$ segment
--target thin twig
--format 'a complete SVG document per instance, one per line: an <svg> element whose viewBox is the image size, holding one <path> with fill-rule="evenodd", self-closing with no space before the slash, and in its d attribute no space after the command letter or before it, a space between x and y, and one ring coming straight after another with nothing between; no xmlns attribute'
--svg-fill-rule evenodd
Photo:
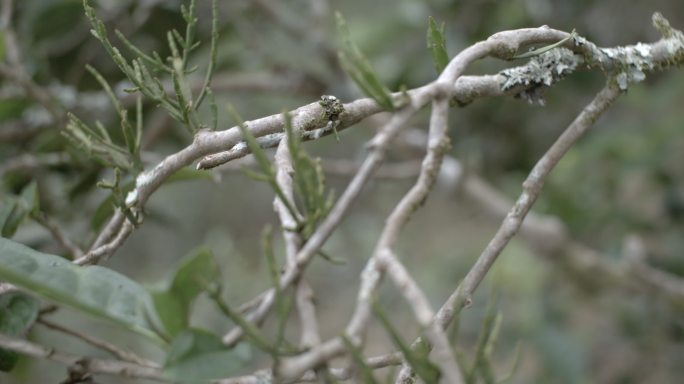
<svg viewBox="0 0 684 384"><path fill-rule="evenodd" d="M128 362L108 359L102 359L80 356L64 352L28 341L7 336L0 333L0 346L4 349L14 351L18 353L30 356L49 360L91 373L111 375L126 378L146 379L161 382L173 382L174 380L164 377L160 369L155 367L145 366Z"/></svg>
<svg viewBox="0 0 684 384"><path fill-rule="evenodd" d="M522 222L541 192L546 178L551 171L570 148L590 129L601 114L610 107L620 94L618 87L611 78L608 83L583 110L536 164L523 184L523 191L494 236L468 273L459 287L450 297L440 310L438 314L440 323L445 327L463 305L471 300L471 296L493 264L498 256L521 227Z"/></svg>
<svg viewBox="0 0 684 384"><path fill-rule="evenodd" d="M302 278L295 285L295 300L300 322L300 347L309 348L319 344L321 340L315 308L313 303L314 293L307 282ZM290 228L297 228L297 220L277 197L274 201L274 208L280 219L286 252L286 268L292 268L296 263L296 257L303 243L301 235ZM294 191L292 175L294 173L292 155L289 150L287 137L280 142L274 158L274 164L276 168L276 181L290 203L294 207Z"/></svg>
<svg viewBox="0 0 684 384"><path fill-rule="evenodd" d="M37 319L39 323L49 328L77 338L97 348L101 349L110 353L121 360L142 366L153 368L160 368L157 364L151 361L138 356L133 352L124 350L104 340L99 339L80 332L51 321L42 316Z"/></svg>
<svg viewBox="0 0 684 384"><path fill-rule="evenodd" d="M30 216L36 221L36 222L48 230L54 240L64 249L69 252L73 259L81 257L84 254L80 247L71 241L66 233L62 230L60 226L42 212Z"/></svg>

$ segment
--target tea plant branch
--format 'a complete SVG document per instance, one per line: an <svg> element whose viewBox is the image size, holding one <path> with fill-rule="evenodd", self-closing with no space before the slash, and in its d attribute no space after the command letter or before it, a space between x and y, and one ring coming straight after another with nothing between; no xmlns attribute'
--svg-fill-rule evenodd
<svg viewBox="0 0 684 384"><path fill-rule="evenodd" d="M523 195L457 293L458 309L467 301L507 242L520 228L523 220L539 193L545 177L558 160L601 111L599 107L606 108L629 83L639 81L646 71L662 68L682 60L684 49L681 33L670 29L660 20L664 38L657 43L607 49L602 49L583 39L564 32L544 27L501 32L464 50L450 62L437 80L425 86L394 96L397 105L388 124L381 129L369 143L368 155L338 201L302 247L288 257L288 266L280 278L278 289L282 291L296 285L306 267L340 223L363 188L383 162L389 145L412 117L428 103L432 102L431 137L445 138L447 105L449 99L457 96L457 89L469 86L467 99L496 94L513 93L548 86L581 65L601 68L614 75L615 81L598 94L604 100L588 107L568 130L569 139L561 137L560 151L552 146L524 186ZM127 219L123 212L132 212L140 216L149 197L175 172L199 160L198 167L204 168L237 158L235 154L211 164L209 154L216 159L225 151L237 151L243 143L238 127L223 131L198 130L191 144L138 175L133 189L125 198L125 208L118 210L105 227L87 254L76 260L77 264L93 264L111 256L125 241L136 225ZM406 295L412 297L420 290L401 274L401 265L396 258L388 257L403 226L430 191L440 167L444 149L431 144L418 180L390 217L366 270L373 272L363 275L357 307L344 335L361 346L370 310L366 298L378 288L381 274L390 269L394 283L403 282L413 287ZM534 44L551 44L564 40L563 47L554 49L532 59L552 60L556 74L538 73L539 61L533 61L521 71L505 71L482 81L487 87L478 88L478 77L459 81L460 76L468 65L474 61L489 56L511 60L521 48ZM317 345L296 357L284 359L278 367L276 376L294 380L348 350L342 338L335 338ZM313 103L288 112L293 116L293 126L311 139L317 139L333 132L320 105ZM442 310L428 322L424 321L432 310L420 305L420 299L414 311L421 324L427 324L433 334L426 334L437 349L436 356L447 379L458 383L458 368L449 365L447 360L453 353L438 342L440 329L430 328L436 324L442 325L444 314ZM246 122L246 130L270 147L283 144L284 119L280 114ZM347 104L337 123L332 125L339 130L353 125L365 118L383 110L373 99L362 99ZM274 305L277 288L264 295L248 319L256 323L268 313ZM242 336L239 326L225 336L224 342L230 346ZM537 94L527 94L527 100L538 101Z"/></svg>
<svg viewBox="0 0 684 384"><path fill-rule="evenodd" d="M273 376L271 372L267 370L261 370L250 375L238 377L228 378L213 381L213 384L250 384L273 383ZM372 357L365 360L365 365L371 369L377 369L400 365L402 361L401 353L396 352L386 354ZM349 380L353 379L354 370L348 367L346 368L332 368L328 371L333 379L337 380ZM317 383L321 382L321 378L315 371L306 371L304 375L295 381L295 383Z"/></svg>
<svg viewBox="0 0 684 384"><path fill-rule="evenodd" d="M471 296L493 264L510 240L519 230L525 217L540 194L547 176L565 154L594 124L601 114L608 109L621 93L618 85L613 79L609 79L606 85L583 110L536 164L523 184L523 191L511 209L498 230L468 273L459 287L450 297L440 310L438 314L439 322L445 327L454 315L467 303L471 301Z"/></svg>
<svg viewBox="0 0 684 384"><path fill-rule="evenodd" d="M37 358L50 360L70 367L75 370L96 374L102 374L128 378L144 379L161 382L173 382L174 380L167 378L163 376L160 368L141 365L123 361L79 356L48 347L43 346L26 340L15 338L0 334L0 347L12 351Z"/></svg>
<svg viewBox="0 0 684 384"><path fill-rule="evenodd" d="M425 330L427 338L436 346L435 357L440 367L445 382L454 383L464 383L462 373L441 327L433 320L434 314L425 296L393 253L392 249L396 244L400 231L418 207L425 200L435 181L444 155L449 146L447 127L448 103L447 99L436 99L433 103L433 108L430 124L430 137L428 149L418 179L415 184L399 203L388 218L373 256L367 265L362 275L362 284L360 288L355 311L346 330L347 337L359 344L363 344L363 337L371 311L372 300L384 273L389 273L395 285L404 296L411 307L418 322Z"/></svg>
<svg viewBox="0 0 684 384"><path fill-rule="evenodd" d="M295 297L295 302L300 322L300 348L308 348L319 344L321 340L314 302L314 292L303 277L294 285ZM296 263L296 256L300 249L304 240L300 234L292 229L297 227L298 220L291 215L280 199L276 198L274 202L274 207L281 223L283 237L285 241L286 263L285 268L292 268ZM294 189L292 175L294 171L292 156L289 147L288 139L286 136L279 145L274 158L274 164L276 168L276 181L288 200L294 205Z"/></svg>
<svg viewBox="0 0 684 384"><path fill-rule="evenodd" d="M155 363L146 359L140 357L130 351L124 350L104 340L96 338L54 322L45 318L44 316L39 316L38 322L48 328L65 334L82 340L86 343L110 353L114 356L121 360L142 366L153 368L159 368Z"/></svg>
<svg viewBox="0 0 684 384"><path fill-rule="evenodd" d="M285 290L299 278L300 274L308 263L319 251L323 244L339 225L355 199L359 196L362 189L382 162L387 148L392 139L396 136L402 127L411 116L431 99L432 95L428 87L423 92L419 93L401 110L394 114L388 124L381 129L370 142L369 153L358 172L350 182L327 216L297 254L292 268L287 269L281 279L281 290ZM250 316L258 319L263 317L272 307L275 290L271 288L258 307ZM224 336L224 343L231 346L240 339L242 333L239 329L235 329ZM293 118L293 127L297 127L296 122Z"/></svg>
<svg viewBox="0 0 684 384"><path fill-rule="evenodd" d="M136 187L129 195L127 203L140 208L162 182L177 170L208 154L217 152L226 147L230 148L240 143L238 131L235 127L226 131L216 132L200 131L196 136L194 142L183 150L168 157L152 169L138 176ZM521 45L535 43L550 43L566 38L570 34L545 28L511 31L497 34L485 42L479 43L464 51L474 59L482 57L487 48L496 48L494 55L511 57ZM370 115L380 111L379 105L369 99L363 99L345 105L346 112L341 115L338 129L347 127ZM256 137L282 132L282 119L278 114L246 123L248 127ZM112 236L99 237L118 240L115 244L112 240L90 251L93 255L106 254L101 248L112 251L123 242L116 239L126 238L127 234L114 235L117 231L121 231L122 214L118 212L104 229ZM319 105L311 104L291 112L294 118L294 125L305 130L311 130L312 122L316 122L322 112ZM314 244L328 237L325 233L334 229L323 225L319 229L320 236L313 235ZM431 84L408 93L412 100L435 85ZM375 161L369 161L359 174L359 180L363 180L372 168ZM298 260L307 261L313 254L310 247L302 250L303 254ZM283 284L290 285L297 273L293 273L284 275ZM459 63L453 61L445 72L458 70ZM341 219L331 214L329 224ZM341 209L351 200L340 200L343 204L337 203ZM350 197L356 192L352 188ZM323 125L313 124L315 128ZM91 255L90 259L99 259ZM585 43L584 48L590 45Z"/></svg>
<svg viewBox="0 0 684 384"><path fill-rule="evenodd" d="M546 177L565 154L593 125L600 115L609 108L621 93L619 88L614 79L610 78L606 85L584 109L536 164L523 184L523 192L504 220L501 226L457 289L440 309L435 319L441 327L446 328L453 316L465 306L472 302L471 296L500 254L512 238L519 230L525 217L540 194ZM397 378L396 383L408 383L412 374L412 368L405 364Z"/></svg>
<svg viewBox="0 0 684 384"><path fill-rule="evenodd" d="M31 218L47 230L55 241L65 250L71 255L71 258L80 258L84 253L79 246L74 243L62 229L59 224L55 222L45 214L42 212L31 214Z"/></svg>
<svg viewBox="0 0 684 384"><path fill-rule="evenodd" d="M521 238L539 255L546 258L572 277L576 276L589 277L596 282L611 282L600 286L615 288L616 285L625 289L634 289L646 293L655 293L674 303L684 302L684 280L675 275L649 266L646 261L641 259L627 262L628 257L624 251L620 262L614 263L609 262L607 256L603 256L601 251L594 249L571 237L568 228L561 218L556 216L530 211L522 223L519 233ZM514 204L504 193L498 190L479 175L464 171L461 162L452 156L445 156L438 178L438 184L448 192L477 205L482 212L492 219L499 220L503 219ZM416 160L407 160L394 163L386 163L377 171L376 178L394 179L400 180L417 177L420 170L420 162ZM342 177L352 176L358 166L356 162L342 159L323 159L323 167L327 174ZM407 146L423 150L425 143L424 132L416 130L407 135L402 135L401 139Z"/></svg>
<svg viewBox="0 0 684 384"><path fill-rule="evenodd" d="M381 275L376 266L378 253L388 251L397 239L399 231L410 217L419 203L426 197L436 177L444 152L444 140L446 129L448 98L451 94L455 82L469 64L488 55L499 57L512 56L522 44L542 43L558 37L557 33L566 37L564 32L554 31L549 35L544 33L552 30L543 28L510 31L497 34L485 41L477 43L463 51L450 62L436 81L430 85L434 90L433 113L431 118L430 148L423 164L423 168L416 184L402 200L388 219L373 256L364 270L356 308L344 334L352 341L361 344L363 331L370 316L371 297L377 288L381 279ZM307 370L345 351L345 345L339 337L326 342L306 353L295 357L282 360L277 372L287 379L294 379ZM455 382L462 382L462 376L457 368L451 368L444 364L442 373ZM406 110L400 110L393 118ZM411 102L416 103L412 96ZM384 128L378 135L384 133Z"/></svg>
<svg viewBox="0 0 684 384"><path fill-rule="evenodd" d="M449 95L461 105L467 105L476 99L509 95L515 95L535 85L518 84L503 91L503 86L509 78L500 74L495 75L471 76L462 76L454 83L454 88ZM346 111L341 117L340 124L335 128L339 131L349 128L358 122L368 117L383 111L381 107L369 98L359 100L344 105ZM228 150L203 157L197 164L197 169L210 169L251 154L250 148L239 141ZM274 133L268 134L257 138L262 148L276 148L285 134L281 130ZM305 131L302 140L307 141L320 139L334 133L331 129L325 126L317 126L316 128ZM413 90L409 90L406 94L410 97L414 97L415 92L422 90L424 87ZM398 92L392 94L394 100L399 99L405 94ZM352 119L353 115L358 115Z"/></svg>
<svg viewBox="0 0 684 384"><path fill-rule="evenodd" d="M476 44L465 50L447 66L442 76L458 76L466 66L468 62L484 57L488 54L505 57L514 53L520 45L519 35L512 34L510 42L500 43L507 36L505 32L496 35L484 42ZM285 377L295 377L301 374L302 370L319 364L344 351L344 344L338 339L332 339L309 352L286 360L280 364L279 371ZM608 85L597 97L596 107L606 108L617 96L625 85L619 79L620 74L616 77L616 81ZM664 55L659 56L660 65L670 65L674 58L682 58L684 52L681 33L668 36L664 34L665 39L676 36L676 40L672 40L665 44L673 44L676 49L669 49L669 58ZM579 122L571 127L580 126L585 119L588 123L593 123L592 116L597 115L603 110L593 111L595 107L592 103L579 117ZM483 269L480 265L478 269L474 269L477 273L470 275L466 282L473 288L479 283L488 269ZM582 41L581 45L587 55L596 54L598 62L604 59L604 51L596 53L592 44ZM544 163L534 172L543 171L548 173L546 161L558 161L556 149L552 148L550 156L544 158ZM527 208L522 211L512 211L517 215L527 212L533 201L525 194L521 206ZM526 189L533 188L538 177L535 173L531 183L526 183ZM564 138L561 142L561 148L567 145L572 145L572 140ZM571 138L577 134L574 128L568 131ZM439 313L440 323L444 311L444 307ZM496 258L486 257L482 260L491 260L488 265ZM505 235L503 239L510 239L514 232L509 235ZM637 76L629 81L640 81ZM499 239L495 237L495 242L500 243ZM529 190L538 194L539 191ZM370 284L371 290L375 283ZM361 292L364 288L362 283ZM500 246L505 245L506 241ZM657 19L658 15L653 18Z"/></svg>

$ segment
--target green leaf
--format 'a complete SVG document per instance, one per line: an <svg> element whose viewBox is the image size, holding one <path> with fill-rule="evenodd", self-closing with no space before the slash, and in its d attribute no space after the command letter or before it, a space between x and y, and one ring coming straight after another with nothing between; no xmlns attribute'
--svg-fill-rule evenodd
<svg viewBox="0 0 684 384"><path fill-rule="evenodd" d="M248 146L259 167L265 176L263 180L269 183L269 184L291 215L296 221L299 216L297 211L281 189L276 180L276 175L275 170L268 158L265 152L261 147L256 138L251 132L244 121L231 104L227 104L227 109L230 115L236 122L242 137Z"/></svg>
<svg viewBox="0 0 684 384"><path fill-rule="evenodd" d="M28 330L36 320L39 308L38 301L22 293L12 292L0 296L0 333L11 336L24 336ZM12 370L16 364L19 356L16 352L2 349L0 347L0 371L8 372Z"/></svg>
<svg viewBox="0 0 684 384"><path fill-rule="evenodd" d="M349 351L353 361L357 368L362 379L364 383L373 384L378 384L378 382L373 375L373 371L366 363L361 350L354 345L344 334L342 338L346 348Z"/></svg>
<svg viewBox="0 0 684 384"><path fill-rule="evenodd" d="M96 124L97 131L92 129L74 115L70 113L68 113L69 121L62 133L74 146L105 165L111 167L117 167L128 170L133 168L136 164L135 159L128 151L128 149L119 146L113 143L104 129L100 124Z"/></svg>
<svg viewBox="0 0 684 384"><path fill-rule="evenodd" d="M388 110L393 110L395 109L392 97L387 89L382 83L367 59L363 54L358 47L350 38L349 29L343 16L338 12L336 13L337 29L343 41L342 48L338 53L342 67L366 95L374 99L379 105Z"/></svg>
<svg viewBox="0 0 684 384"><path fill-rule="evenodd" d="M217 61L219 32L218 21L217 0L212 0L212 21L209 63L205 77L204 83L194 105L195 110L199 108L205 96L208 95L213 99L213 95L211 95L210 85L213 77ZM215 110L216 108L215 103L212 99L211 103L212 114L216 115ZM214 126L213 130L216 130L216 122L214 122Z"/></svg>
<svg viewBox="0 0 684 384"><path fill-rule="evenodd" d="M206 331L194 329L188 329L177 335L172 342L166 358L164 370L164 376L174 380L180 380L184 383L205 383L210 380L234 375L236 371L244 366L251 356L251 350L247 344L240 344L232 349L227 349L218 337Z"/></svg>
<svg viewBox="0 0 684 384"><path fill-rule="evenodd" d="M195 298L210 284L218 277L218 268L210 250L206 249L200 249L192 253L181 262L164 290L155 292L152 295L156 311L165 329L171 336L175 336L189 326L190 309Z"/></svg>
<svg viewBox="0 0 684 384"><path fill-rule="evenodd" d="M166 179L165 184L167 183L183 181L199 180L203 179L207 180L212 180L213 178L212 174L209 172L194 169L187 167L180 169L172 175Z"/></svg>
<svg viewBox="0 0 684 384"><path fill-rule="evenodd" d="M3 205L2 212L0 212L0 219L2 219L2 227L0 233L2 237L10 238L14 235L19 226L26 216L26 212L17 201L6 201Z"/></svg>
<svg viewBox="0 0 684 384"><path fill-rule="evenodd" d="M22 191L20 197L20 201L24 209L28 212L32 214L38 213L40 208L39 201L39 197L38 193L37 184L34 180L25 187Z"/></svg>
<svg viewBox="0 0 684 384"><path fill-rule="evenodd" d="M79 267L60 257L39 252L11 240L0 238L0 279L15 285L54 302L72 307L100 318L111 321L160 343L164 343L148 319L154 315L151 297L143 287L126 277L110 269L98 266Z"/></svg>
<svg viewBox="0 0 684 384"><path fill-rule="evenodd" d="M300 202L302 207L301 211L304 216L303 225L300 232L305 238L311 235L319 223L325 218L332 207L332 192L326 193L325 184L325 178L319 161L311 158L302 147L299 135L295 134L290 115L284 111L283 116L285 132L288 138L288 147L292 160L294 172L294 183L296 200Z"/></svg>
<svg viewBox="0 0 684 384"><path fill-rule="evenodd" d="M433 18L429 16L429 23L427 35L427 46L430 51L437 73L441 73L447 65L449 61L449 59L445 44L444 32L446 24L442 23L439 28L438 28Z"/></svg>
<svg viewBox="0 0 684 384"><path fill-rule="evenodd" d="M39 209L39 201L36 182L34 181L25 186L20 195L16 198L10 198L6 199L0 212L0 233L3 237L10 238L14 235L19 227L29 214L37 213Z"/></svg>
<svg viewBox="0 0 684 384"><path fill-rule="evenodd" d="M401 337L401 333L392 325L387 316L375 299L372 304L372 308L374 313L388 333L390 337L403 354L406 361L411 367L417 375L427 383L437 383L440 376L440 370L428 359L429 349L420 343L413 351L410 347Z"/></svg>
<svg viewBox="0 0 684 384"><path fill-rule="evenodd" d="M122 132L128 152L130 153L132 158L135 162L139 162L138 154L137 139L136 141L137 134L128 120L128 115L127 111L123 106L109 85L106 79L94 68L89 65L86 65L86 70L96 79L110 99L119 116L121 125ZM106 130L101 130L106 134Z"/></svg>
<svg viewBox="0 0 684 384"><path fill-rule="evenodd" d="M466 371L466 377L468 382L475 381L478 374L485 383L491 382L493 376L489 362L497 338L501 320L501 314L497 311L498 291L496 288L492 290L491 297L488 303L487 310L481 328L475 353L474 361L471 368Z"/></svg>
<svg viewBox="0 0 684 384"><path fill-rule="evenodd" d="M91 220L91 227L96 230L98 230L112 214L114 212L116 199L114 193L112 193L103 200L98 206L95 211ZM121 191L125 194L132 190L134 186L134 182L130 182L125 184L121 187Z"/></svg>
<svg viewBox="0 0 684 384"><path fill-rule="evenodd" d="M3 31L0 31L0 61L4 61L5 55L6 55L5 38L4 34L5 35Z"/></svg>

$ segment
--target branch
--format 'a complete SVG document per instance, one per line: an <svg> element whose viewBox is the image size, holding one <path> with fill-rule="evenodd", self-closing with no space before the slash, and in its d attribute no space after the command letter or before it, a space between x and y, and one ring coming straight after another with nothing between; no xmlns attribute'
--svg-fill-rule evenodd
<svg viewBox="0 0 684 384"><path fill-rule="evenodd" d="M319 344L321 340L314 302L314 292L306 281L302 278L295 285L295 299L300 321L300 347L309 348ZM292 268L296 263L296 257L303 243L301 235L290 228L297 228L297 221L286 208L282 201L276 198L274 202L274 207L280 219L285 245L287 261L286 268ZM287 136L279 145L275 155L274 162L276 169L276 181L288 200L291 206L295 206L294 191L292 176L293 171L293 161L288 145Z"/></svg>
<svg viewBox="0 0 684 384"><path fill-rule="evenodd" d="M440 310L438 315L441 325L446 326L463 305L471 301L471 296L493 264L496 259L511 239L519 230L523 220L540 194L546 177L565 154L593 125L598 118L617 98L621 93L616 83L611 79L607 84L584 109L536 164L523 184L523 191L519 198L502 223L499 229L468 273L459 287L450 297Z"/></svg>
<svg viewBox="0 0 684 384"><path fill-rule="evenodd" d="M42 212L31 215L31 218L46 229L57 243L73 257L71 258L78 258L82 256L83 252L78 245L72 242L60 227L60 226Z"/></svg>
<svg viewBox="0 0 684 384"><path fill-rule="evenodd" d="M77 338L97 348L101 349L110 353L119 359L125 361L138 365L153 368L159 368L154 362L144 359L129 351L124 350L104 340L101 340L51 321L42 316L40 316L38 320L39 323L51 329Z"/></svg>
<svg viewBox="0 0 684 384"><path fill-rule="evenodd" d="M115 360L86 357L75 355L39 345L34 343L0 334L0 347L22 354L38 358L50 360L76 369L95 374L104 374L127 378L144 379L161 382L172 382L174 381L163 376L159 368L146 366Z"/></svg>

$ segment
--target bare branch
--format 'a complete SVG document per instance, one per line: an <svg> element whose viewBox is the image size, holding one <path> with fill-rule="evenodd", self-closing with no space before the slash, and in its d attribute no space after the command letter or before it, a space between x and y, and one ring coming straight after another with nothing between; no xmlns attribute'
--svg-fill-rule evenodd
<svg viewBox="0 0 684 384"><path fill-rule="evenodd" d="M160 369L154 367L144 366L127 362L114 360L93 358L74 355L51 348L46 347L27 341L0 334L0 347L22 354L38 358L54 361L67 366L90 373L112 375L120 377L144 379L161 382L173 382L173 380L164 377Z"/></svg>
<svg viewBox="0 0 684 384"><path fill-rule="evenodd" d="M315 308L313 303L314 293L307 282L302 278L294 285L296 305L300 321L300 347L309 348L319 344L321 340ZM301 248L303 240L300 234L290 229L297 227L297 221L281 201L277 197L274 202L274 207L280 219L284 237L287 261L286 268L295 268L297 254ZM274 160L277 171L276 176L276 181L290 203L294 207L294 190L292 176L293 171L292 156L288 148L288 140L286 136L279 144Z"/></svg>
<svg viewBox="0 0 684 384"><path fill-rule="evenodd" d="M519 230L523 220L541 192L545 179L562 157L593 125L598 118L620 95L620 91L612 79L608 83L584 109L536 164L523 184L523 191L501 226L464 279L463 283L459 287L450 297L438 313L440 323L444 326L448 324L455 312L458 312L463 305L471 300L471 295L487 273L498 256L512 238Z"/></svg>
<svg viewBox="0 0 684 384"><path fill-rule="evenodd" d="M110 353L121 360L142 366L153 368L159 368L158 364L138 356L133 352L124 350L106 341L99 339L93 337L51 321L42 316L40 316L38 320L39 323L51 329L77 338L97 348L101 349Z"/></svg>
<svg viewBox="0 0 684 384"><path fill-rule="evenodd" d="M53 238L60 246L71 254L72 258L78 258L82 256L83 252L78 245L77 245L70 240L66 233L65 234L59 225L42 212L30 216L35 220L35 221L46 229L47 229Z"/></svg>

